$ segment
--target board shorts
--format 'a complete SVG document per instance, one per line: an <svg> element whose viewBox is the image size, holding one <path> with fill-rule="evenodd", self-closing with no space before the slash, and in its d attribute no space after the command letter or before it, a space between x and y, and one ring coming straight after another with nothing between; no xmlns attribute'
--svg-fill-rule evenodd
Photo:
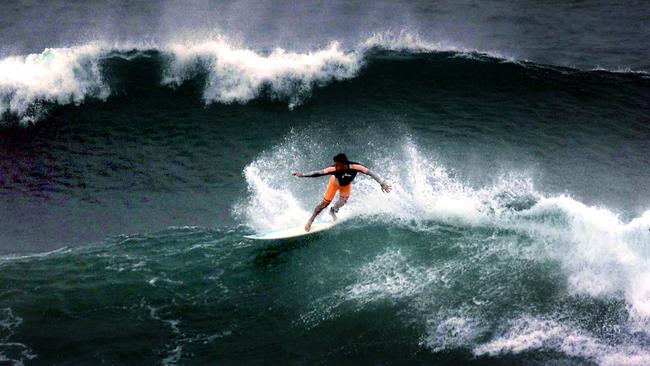
<svg viewBox="0 0 650 366"><path fill-rule="evenodd" d="M335 196L338 190L340 197L349 197L351 193L352 188L352 184L345 186L340 186L337 182L335 176L331 176L325 192L323 196L325 200L331 202Z"/></svg>

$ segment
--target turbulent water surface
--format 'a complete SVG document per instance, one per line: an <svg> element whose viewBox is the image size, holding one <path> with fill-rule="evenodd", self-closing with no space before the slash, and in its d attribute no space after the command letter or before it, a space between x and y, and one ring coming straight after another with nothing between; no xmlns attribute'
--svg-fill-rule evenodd
<svg viewBox="0 0 650 366"><path fill-rule="evenodd" d="M648 8L646 2L570 2L544 4L515 2L324 3L163 1L134 4L116 1L76 4L57 2L8 4L0 18L0 292L0 365L155 364L433 364L650 365L650 82ZM244 239L242 235L303 224L325 189L326 179L296 179L289 173L323 168L341 151L371 167L395 188L387 195L370 178L358 176L349 203L340 211L341 225L307 239L262 244Z"/></svg>

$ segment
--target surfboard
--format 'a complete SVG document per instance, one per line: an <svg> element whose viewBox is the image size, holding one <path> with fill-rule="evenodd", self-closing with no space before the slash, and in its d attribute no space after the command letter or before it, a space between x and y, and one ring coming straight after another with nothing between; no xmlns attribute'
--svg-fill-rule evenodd
<svg viewBox="0 0 650 366"><path fill-rule="evenodd" d="M305 231L304 225L287 228L268 232L264 233L260 233L252 235L247 235L243 237L246 238L256 240L277 240L295 238L309 235L329 229L335 225L336 225L336 222L317 222L313 223L309 232Z"/></svg>

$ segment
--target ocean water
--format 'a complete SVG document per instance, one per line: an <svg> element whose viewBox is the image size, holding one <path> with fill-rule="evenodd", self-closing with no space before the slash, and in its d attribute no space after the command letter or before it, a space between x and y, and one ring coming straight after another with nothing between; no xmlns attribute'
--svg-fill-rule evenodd
<svg viewBox="0 0 650 366"><path fill-rule="evenodd" d="M646 2L552 2L474 1L393 3L303 2L64 2L4 4L0 24L0 365L388 364L495 365L650 365L650 38ZM299 240L258 244L242 236L304 223L324 192L326 178L297 179L290 172L323 169L339 151L371 167L395 188L385 195L369 177L357 177L349 203L340 211L341 223L326 232Z"/></svg>

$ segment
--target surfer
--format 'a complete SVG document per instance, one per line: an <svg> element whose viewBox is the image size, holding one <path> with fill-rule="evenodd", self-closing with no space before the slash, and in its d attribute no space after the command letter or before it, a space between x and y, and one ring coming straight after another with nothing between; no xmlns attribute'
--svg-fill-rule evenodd
<svg viewBox="0 0 650 366"><path fill-rule="evenodd" d="M305 173L293 172L292 175L298 177L318 177L326 175L331 175L330 179L322 200L315 208L313 213L305 226L305 231L309 231L313 222L323 209L325 209L332 201L338 190L339 198L335 205L331 207L329 212L334 221L337 219L336 215L341 207L346 203L350 196L352 188L352 182L359 172L370 176L379 183L383 192L388 193L391 191L391 186L382 181L379 176L362 164L348 160L347 156L342 152L333 157L334 164L321 170Z"/></svg>

